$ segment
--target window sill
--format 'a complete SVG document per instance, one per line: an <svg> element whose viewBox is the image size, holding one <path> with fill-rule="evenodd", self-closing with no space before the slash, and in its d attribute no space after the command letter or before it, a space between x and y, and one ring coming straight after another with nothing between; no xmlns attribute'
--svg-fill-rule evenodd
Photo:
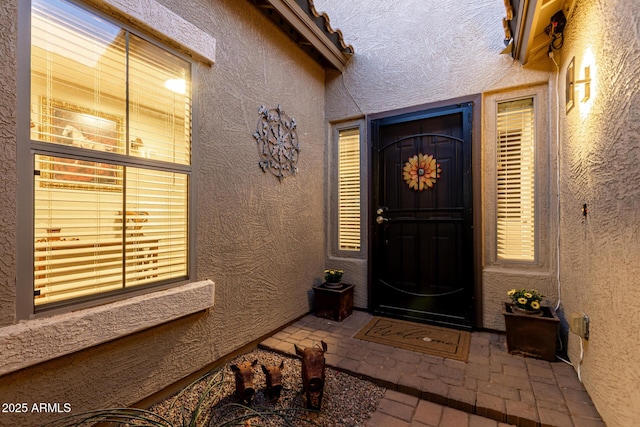
<svg viewBox="0 0 640 427"><path fill-rule="evenodd" d="M49 317L23 321L17 324L0 328L0 345L3 354L0 363L0 376L8 373L126 336L197 312L206 310L214 305L215 284L210 279L181 286L99 306Z"/></svg>

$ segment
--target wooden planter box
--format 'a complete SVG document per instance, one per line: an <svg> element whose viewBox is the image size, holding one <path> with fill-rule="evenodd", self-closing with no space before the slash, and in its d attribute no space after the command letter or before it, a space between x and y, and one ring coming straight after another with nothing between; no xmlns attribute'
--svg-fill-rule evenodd
<svg viewBox="0 0 640 427"><path fill-rule="evenodd" d="M327 288L323 285L313 286L314 294L314 309L317 316L334 320L341 321L352 314L353 304L353 297L354 285L343 284L341 288L337 289L331 289Z"/></svg>
<svg viewBox="0 0 640 427"><path fill-rule="evenodd" d="M511 303L505 303L505 309L504 314L506 329L507 347L510 354L520 354L526 356L533 357L550 361L555 361L556 347L559 319L554 311L549 307L542 307L542 315L538 316L518 313L513 311Z"/></svg>

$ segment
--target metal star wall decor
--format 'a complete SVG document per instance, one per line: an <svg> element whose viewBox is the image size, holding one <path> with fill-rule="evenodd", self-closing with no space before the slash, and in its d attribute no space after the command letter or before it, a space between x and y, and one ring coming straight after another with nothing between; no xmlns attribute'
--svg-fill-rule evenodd
<svg viewBox="0 0 640 427"><path fill-rule="evenodd" d="M279 104L277 108L271 109L261 106L258 111L260 115L256 131L253 135L257 142L260 158L259 165L265 173L268 171L274 175L281 181L287 176L294 175L297 173L297 166L300 149L297 138L296 124L295 119L289 117L282 109Z"/></svg>

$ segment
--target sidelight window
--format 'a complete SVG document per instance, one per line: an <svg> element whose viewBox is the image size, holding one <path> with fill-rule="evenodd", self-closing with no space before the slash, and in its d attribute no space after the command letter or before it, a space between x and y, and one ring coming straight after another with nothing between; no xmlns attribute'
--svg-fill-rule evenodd
<svg viewBox="0 0 640 427"><path fill-rule="evenodd" d="M517 100L498 103L497 121L497 259L512 260L533 261L535 257L535 189L534 181L535 175L535 134L534 101L533 97Z"/></svg>
<svg viewBox="0 0 640 427"><path fill-rule="evenodd" d="M360 199L361 195L360 176L360 132L359 128L341 129L338 133L338 149L339 153L338 164L338 248L342 251L360 251L361 245Z"/></svg>
<svg viewBox="0 0 640 427"><path fill-rule="evenodd" d="M181 281L188 277L189 203L191 164L191 62L71 2L63 0L32 0L31 33L30 145L34 170L33 193L33 227L34 305L36 310L151 285Z"/></svg>

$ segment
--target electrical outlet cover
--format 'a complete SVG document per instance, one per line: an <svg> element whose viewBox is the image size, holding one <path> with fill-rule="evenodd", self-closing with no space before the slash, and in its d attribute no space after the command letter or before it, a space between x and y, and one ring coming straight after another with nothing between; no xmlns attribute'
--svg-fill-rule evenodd
<svg viewBox="0 0 640 427"><path fill-rule="evenodd" d="M587 315L583 313L571 313L569 324L571 332L585 339L588 339L589 331L589 319Z"/></svg>

